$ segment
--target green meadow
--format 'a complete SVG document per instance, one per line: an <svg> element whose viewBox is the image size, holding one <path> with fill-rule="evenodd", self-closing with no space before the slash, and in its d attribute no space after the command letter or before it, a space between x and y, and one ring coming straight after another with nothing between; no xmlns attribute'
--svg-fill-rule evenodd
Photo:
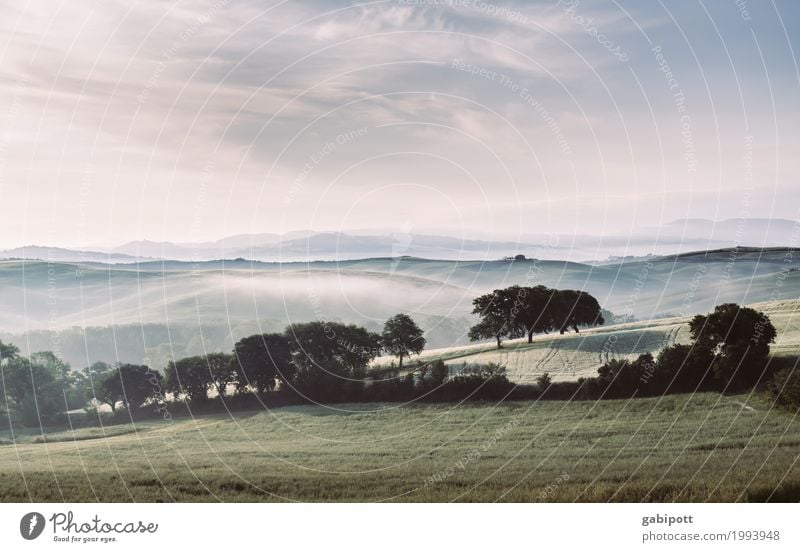
<svg viewBox="0 0 800 552"><path fill-rule="evenodd" d="M0 494L4 501L588 501L757 501L800 500L800 420L755 397L707 393L621 401L484 403L433 405L374 404L286 407L267 411L196 417L71 431L4 433L0 454Z"/></svg>

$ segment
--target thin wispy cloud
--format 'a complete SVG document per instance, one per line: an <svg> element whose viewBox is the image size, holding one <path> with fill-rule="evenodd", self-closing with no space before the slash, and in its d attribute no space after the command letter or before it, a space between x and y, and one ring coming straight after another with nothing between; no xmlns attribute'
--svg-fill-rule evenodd
<svg viewBox="0 0 800 552"><path fill-rule="evenodd" d="M708 190L752 188L775 201L757 200L758 216L796 216L787 194L800 172L788 149L798 143L798 84L794 53L798 7L789 2L759 8L747 22L734 6L647 5L631 2L525 2L464 4L452 2L248 2L219 0L192 2L14 2L0 0L0 194L8 208L0 224L4 247L30 243L77 245L142 238L186 241L247 232L280 232L298 229L371 228L391 232L395 223L447 233L461 232L463 213L484 217L475 227L491 228L495 238L555 230L565 232L608 231L685 216L738 217L741 197L708 204ZM748 136L753 136L752 182L741 180ZM663 197L653 216L634 198L648 193ZM664 63L685 97L685 113L676 101ZM535 212L517 197L549 205L546 213ZM588 197L614 197L613 217L607 206ZM689 153L696 157L696 168L686 170ZM415 198L409 186L431 191ZM363 127L364 136L347 137Z"/></svg>

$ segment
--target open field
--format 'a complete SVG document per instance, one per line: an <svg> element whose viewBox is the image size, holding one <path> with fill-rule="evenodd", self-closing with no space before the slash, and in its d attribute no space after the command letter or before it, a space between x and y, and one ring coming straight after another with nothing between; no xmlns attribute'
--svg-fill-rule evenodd
<svg viewBox="0 0 800 552"><path fill-rule="evenodd" d="M596 375L598 367L613 358L634 358L645 352L655 352L664 347L677 342L684 343L689 341L688 327L684 319L666 319L646 323L634 323L582 330L580 334L552 334L536 336L531 344L524 339L506 341L500 350L493 344L430 350L411 360L415 363L441 359L447 364L457 366L463 363L498 363L506 367L509 379L517 383L533 383L536 377L544 372L549 372L554 381L564 381ZM377 368L389 366L396 359L381 357L374 362Z"/></svg>
<svg viewBox="0 0 800 552"><path fill-rule="evenodd" d="M790 414L777 411L754 397L700 394L620 401L398 406L389 404L288 407L268 411L143 423L110 428L115 435L106 437L96 428L56 433L45 440L33 432L18 436L18 444L10 444L8 431L1 436L7 444L0 447L0 497L4 501L266 501L283 500L326 501L752 501L800 499L800 423Z"/></svg>

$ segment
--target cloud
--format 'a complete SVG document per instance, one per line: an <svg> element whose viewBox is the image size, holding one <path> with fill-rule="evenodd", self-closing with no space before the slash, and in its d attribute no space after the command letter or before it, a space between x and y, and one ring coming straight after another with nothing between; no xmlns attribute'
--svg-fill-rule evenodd
<svg viewBox="0 0 800 552"><path fill-rule="evenodd" d="M336 181L336 206L346 207L383 186L412 181L442 191L458 210L480 209L504 223L515 194L567 186L587 196L603 189L621 201L630 187L687 187L679 116L647 42L659 41L686 89L701 168L695 177L711 187L721 187L719 163L726 163L734 174L741 154L739 103L706 92L706 82L728 82L730 68L718 63L725 51L705 53L702 73L686 51L682 31L693 34L703 14L685 6L670 12L638 5L623 13L616 3L492 2L279 2L247 3L231 0L179 3L156 1L53 4L44 0L22 4L0 0L1 63L0 68L0 124L0 193L23 207L9 212L0 225L9 246L58 239L67 246L95 233L110 241L140 238L180 240L215 239L226 233L293 229L309 221L303 208ZM750 101L759 132L758 152L797 142L796 127L774 130L768 103ZM307 171L308 160L327 142L355 128L369 128L369 138L346 144ZM762 36L771 76L784 84L791 71L782 48ZM392 206L416 219L437 219L437 207L409 199ZM715 21L724 37L739 40L741 24L728 12ZM770 179L786 182L798 175L797 162L790 159ZM622 63L597 37L598 32L632 55ZM378 211L359 213L360 226L381 225L387 218ZM747 82L748 95L770 92L763 76ZM791 90L787 84L772 90L782 111ZM773 161L758 154L755 173L760 178ZM413 150L429 155L412 162L395 153ZM66 218L82 212L80 223L57 226L56 217ZM290 188L298 191L289 211L283 200ZM477 73L454 69L453 61L469 64ZM465 173L480 179L480 188L465 183ZM330 226L337 227L336 212L323 217ZM484 192L494 186L500 189L487 201ZM550 202L556 219L562 203ZM522 204L517 214L530 221ZM676 29L672 16L686 27Z"/></svg>

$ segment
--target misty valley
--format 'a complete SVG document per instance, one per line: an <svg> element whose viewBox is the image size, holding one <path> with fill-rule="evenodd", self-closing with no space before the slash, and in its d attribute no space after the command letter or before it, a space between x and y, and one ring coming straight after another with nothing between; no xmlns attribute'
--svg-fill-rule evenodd
<svg viewBox="0 0 800 552"><path fill-rule="evenodd" d="M358 324L376 332L387 318L397 312L411 312L424 331L430 349L464 346L469 343L467 332L476 319L471 313L473 296L514 284L585 290L595 296L609 313L607 323L687 316L706 311L723 302L750 303L796 297L800 288L800 274L785 261L791 250L739 248L596 264L534 259L482 261L439 261L405 257L301 263L270 263L241 260L199 262L161 261L133 264L66 263L37 260L0 261L0 340L17 344L25 354L53 349L75 369L97 361L143 363L162 368L172 359L218 351L229 351L237 340L250 334L280 331L291 323L323 319Z"/></svg>

